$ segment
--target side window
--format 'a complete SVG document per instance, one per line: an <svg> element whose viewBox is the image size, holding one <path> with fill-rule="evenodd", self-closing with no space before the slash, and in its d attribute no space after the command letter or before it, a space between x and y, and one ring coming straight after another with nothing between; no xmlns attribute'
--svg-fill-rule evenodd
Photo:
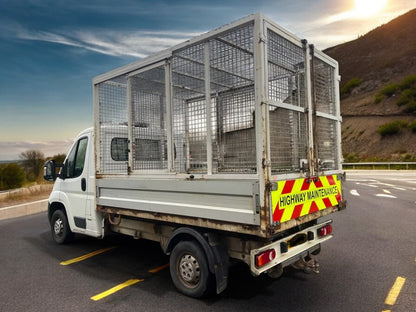
<svg viewBox="0 0 416 312"><path fill-rule="evenodd" d="M86 152L88 143L88 138L83 138L78 141L76 145L74 145L68 156L65 166L65 178L75 178L81 175L83 171L85 163Z"/></svg>
<svg viewBox="0 0 416 312"><path fill-rule="evenodd" d="M126 138L113 138L111 142L111 156L112 160L117 161L127 161L128 159L128 139Z"/></svg>

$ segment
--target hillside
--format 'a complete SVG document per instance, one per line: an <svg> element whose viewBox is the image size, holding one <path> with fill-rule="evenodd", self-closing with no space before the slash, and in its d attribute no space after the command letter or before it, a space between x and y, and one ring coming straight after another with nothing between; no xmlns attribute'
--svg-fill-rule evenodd
<svg viewBox="0 0 416 312"><path fill-rule="evenodd" d="M341 85L341 110L343 117L342 133L343 143L343 153L346 161L357 160L416 160L416 31L416 8L378 28L357 39L328 49L323 51L339 62L342 80ZM393 122L395 130L387 133L380 134L379 127Z"/></svg>

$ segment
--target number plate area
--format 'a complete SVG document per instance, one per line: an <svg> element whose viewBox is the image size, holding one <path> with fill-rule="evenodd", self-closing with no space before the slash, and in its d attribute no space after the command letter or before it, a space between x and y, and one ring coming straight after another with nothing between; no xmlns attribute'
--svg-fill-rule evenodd
<svg viewBox="0 0 416 312"><path fill-rule="evenodd" d="M330 234L325 236L318 235L318 230L323 227L332 223L332 219L328 221L312 226L290 236L276 241L266 245L260 248L254 249L250 251L250 264L251 272L256 276L268 270L277 265L282 264L284 267L289 265L298 260L301 255L305 256L308 251L311 252L319 248L320 244L330 239L334 235ZM274 259L260 268L255 265L255 256L267 250L271 250L273 248L276 254Z"/></svg>
<svg viewBox="0 0 416 312"><path fill-rule="evenodd" d="M286 242L288 249L290 249L294 247L298 246L307 242L307 234L305 233L298 233L300 234L296 234L295 236L288 240L286 240Z"/></svg>

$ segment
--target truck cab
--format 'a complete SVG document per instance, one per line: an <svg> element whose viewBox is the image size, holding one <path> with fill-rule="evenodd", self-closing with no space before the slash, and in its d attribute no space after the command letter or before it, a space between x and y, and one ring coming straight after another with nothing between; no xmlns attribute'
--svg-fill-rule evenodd
<svg viewBox="0 0 416 312"><path fill-rule="evenodd" d="M63 164L58 166L54 161L50 161L45 164L45 179L51 181L55 180L54 186L49 198L48 211L48 216L54 236L55 240L63 243L68 241L74 233L84 234L95 237L103 237L103 221L100 213L96 211L95 191L94 138L93 128L89 128L80 133L71 147ZM59 173L56 173L56 168L60 168Z"/></svg>

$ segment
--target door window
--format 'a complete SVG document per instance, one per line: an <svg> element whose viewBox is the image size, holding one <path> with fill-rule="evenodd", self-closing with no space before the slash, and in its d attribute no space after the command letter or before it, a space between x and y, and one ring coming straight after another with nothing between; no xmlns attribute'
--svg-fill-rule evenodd
<svg viewBox="0 0 416 312"><path fill-rule="evenodd" d="M84 168L88 139L89 138L81 138L77 143L72 149L69 154L65 166L65 178L74 178L79 177L82 173Z"/></svg>

